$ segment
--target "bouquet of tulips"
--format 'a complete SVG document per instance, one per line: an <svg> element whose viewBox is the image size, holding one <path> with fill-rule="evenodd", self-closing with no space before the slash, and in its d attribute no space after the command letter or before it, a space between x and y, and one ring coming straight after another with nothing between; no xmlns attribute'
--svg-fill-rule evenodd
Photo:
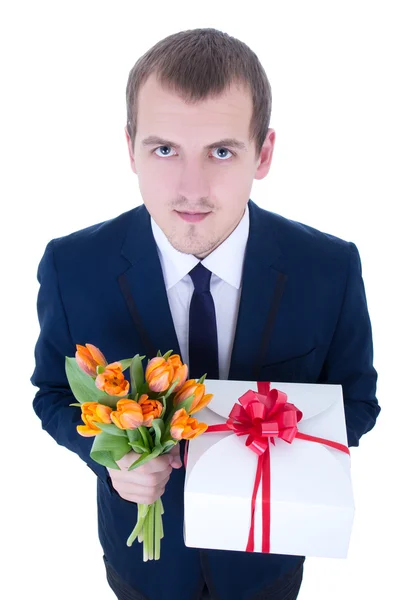
<svg viewBox="0 0 400 600"><path fill-rule="evenodd" d="M201 434L207 429L207 425L196 420L192 415L207 405L214 395L205 393L205 374L198 380L188 380L188 366L182 363L180 356L169 351L162 356L160 352L149 360L144 371L142 363L145 356L137 356L108 364L100 349L89 343L84 346L78 344L75 358L66 357L66 373L71 390L78 402L70 406L80 406L83 425L77 425L79 435L95 438L89 456L95 461L109 468L119 469L117 462L132 450L141 455L127 470L131 470L160 455L167 453L182 439L192 439ZM138 514L137 523L126 543L130 547L136 538L143 543L143 560L158 560L160 556L160 541L163 536L162 515L164 511L161 498L151 505L138 504ZM124 373L128 368L130 372L130 382L125 378Z"/></svg>

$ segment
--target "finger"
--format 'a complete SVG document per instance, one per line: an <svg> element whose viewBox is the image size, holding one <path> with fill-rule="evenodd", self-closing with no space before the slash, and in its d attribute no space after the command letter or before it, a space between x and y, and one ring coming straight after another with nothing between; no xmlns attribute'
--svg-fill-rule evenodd
<svg viewBox="0 0 400 600"><path fill-rule="evenodd" d="M116 461L121 470L127 470L140 456L140 454L131 451L124 456L123 456L120 460Z"/></svg>
<svg viewBox="0 0 400 600"><path fill-rule="evenodd" d="M179 468L182 466L182 462L180 458L180 448L179 441L171 450L169 454L172 460L171 461L171 466L174 468Z"/></svg>
<svg viewBox="0 0 400 600"><path fill-rule="evenodd" d="M136 472L132 478L131 473L125 473L125 476L114 480L119 487L133 488L137 486L146 487L146 488L155 487L161 484L165 484L169 480L172 469L170 466L167 472L145 473L140 474Z"/></svg>
<svg viewBox="0 0 400 600"><path fill-rule="evenodd" d="M151 494L148 493L143 495L134 494L130 495L126 495L120 496L124 499L133 503L149 505L152 504L162 496L166 489L160 489L157 493Z"/></svg>
<svg viewBox="0 0 400 600"><path fill-rule="evenodd" d="M146 463L136 468L137 472L148 473L153 473L167 470L170 466L170 459L168 455L163 455L157 457L150 460Z"/></svg>
<svg viewBox="0 0 400 600"><path fill-rule="evenodd" d="M168 482L168 477L154 486L140 485L136 484L133 486L128 485L116 486L116 490L120 496L126 498L130 500L134 499L138 497L153 497L156 499L162 495Z"/></svg>
<svg viewBox="0 0 400 600"><path fill-rule="evenodd" d="M179 455L180 451L180 444L178 441L172 448L169 453L169 454L174 455Z"/></svg>

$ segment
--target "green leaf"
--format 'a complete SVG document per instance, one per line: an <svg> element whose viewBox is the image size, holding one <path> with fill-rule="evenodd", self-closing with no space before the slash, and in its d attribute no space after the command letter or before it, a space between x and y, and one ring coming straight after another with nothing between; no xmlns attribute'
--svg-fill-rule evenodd
<svg viewBox="0 0 400 600"><path fill-rule="evenodd" d="M167 454L172 448L174 446L178 443L178 440L172 440L171 438L162 443L163 450L162 454Z"/></svg>
<svg viewBox="0 0 400 600"><path fill-rule="evenodd" d="M114 436L104 432L103 433L96 435L90 454L91 458L104 466L111 468L120 469L115 461L119 460L131 450L127 437Z"/></svg>
<svg viewBox="0 0 400 600"><path fill-rule="evenodd" d="M163 357L165 360L169 360L167 359L173 354L173 350L170 350L164 354ZM161 354L160 355L161 357Z"/></svg>
<svg viewBox="0 0 400 600"><path fill-rule="evenodd" d="M149 451L153 448L153 439L147 427L143 426L139 426L138 429L142 437L143 443Z"/></svg>
<svg viewBox="0 0 400 600"><path fill-rule="evenodd" d="M129 442L133 442L142 441L142 437L140 433L137 428L135 429L127 429L126 431Z"/></svg>
<svg viewBox="0 0 400 600"><path fill-rule="evenodd" d="M101 365L97 365L96 370L97 374L101 374L102 373L105 371L105 367Z"/></svg>
<svg viewBox="0 0 400 600"><path fill-rule="evenodd" d="M65 368L68 381L72 392L75 397L80 403L89 402L98 402L116 409L116 403L121 398L111 396L100 390L96 387L94 379L83 371L82 371L77 363L75 358L66 357Z"/></svg>
<svg viewBox="0 0 400 600"><path fill-rule="evenodd" d="M76 406L80 407L82 406L81 403L72 403L68 405L71 406Z"/></svg>
<svg viewBox="0 0 400 600"><path fill-rule="evenodd" d="M148 453L148 449L142 444L141 444L138 442L131 442L133 443L129 443L133 451L139 454Z"/></svg>
<svg viewBox="0 0 400 600"><path fill-rule="evenodd" d="M124 437L128 438L126 431L128 430L123 430L118 427L113 423L107 424L109 423L106 423L96 422L96 426L106 433L116 436Z"/></svg>
<svg viewBox="0 0 400 600"><path fill-rule="evenodd" d="M153 392L151 391L147 382L143 382L142 386L140 388L140 392L139 390L140 395L142 394L146 394L150 397Z"/></svg>
<svg viewBox="0 0 400 600"><path fill-rule="evenodd" d="M162 451L162 446L158 446L153 449L151 453L147 452L142 454L128 469L129 470L136 468L141 465L158 456Z"/></svg>
<svg viewBox="0 0 400 600"><path fill-rule="evenodd" d="M138 393L135 379L134 378L133 369L132 364L133 366L133 360L130 366L130 381L131 385L130 387L131 391L131 395L132 399L137 399Z"/></svg>
<svg viewBox="0 0 400 600"><path fill-rule="evenodd" d="M152 428L153 426L155 434L155 438L154 442L156 446L161 444L161 439L165 428L164 423L162 419L153 419L152 424Z"/></svg>
<svg viewBox="0 0 400 600"><path fill-rule="evenodd" d="M141 433L137 427L136 429L132 430L126 430L128 435L129 443L134 452L141 454L147 452L148 450L147 446L143 443L143 439Z"/></svg>
<svg viewBox="0 0 400 600"><path fill-rule="evenodd" d="M131 366L132 360L132 358L128 359L125 359L118 361L121 365L122 367L122 371L124 371Z"/></svg>
<svg viewBox="0 0 400 600"><path fill-rule="evenodd" d="M136 395L143 384L144 380L144 375L142 361L144 357L142 357L137 354L132 358L130 366L130 372L131 388L132 394Z"/></svg>
<svg viewBox="0 0 400 600"><path fill-rule="evenodd" d="M93 378L84 372L79 366L75 358L66 357L65 368L68 381L75 398L81 403L95 401L93 398L93 387L95 387Z"/></svg>
<svg viewBox="0 0 400 600"><path fill-rule="evenodd" d="M162 403L163 407L159 418L163 419L164 415L166 411L166 401L165 396L158 396L156 399Z"/></svg>
<svg viewBox="0 0 400 600"><path fill-rule="evenodd" d="M161 356L161 352L162 351L158 350L156 357L161 357L162 355Z"/></svg>
<svg viewBox="0 0 400 600"><path fill-rule="evenodd" d="M206 378L207 374L206 372L200 379L198 379L197 383L203 384Z"/></svg>
<svg viewBox="0 0 400 600"><path fill-rule="evenodd" d="M114 460L111 455L110 452L104 451L96 451L96 452L92 454L91 452L90 457L98 463L106 467L111 468L118 470L122 470L120 468ZM99 437L99 433L95 438Z"/></svg>

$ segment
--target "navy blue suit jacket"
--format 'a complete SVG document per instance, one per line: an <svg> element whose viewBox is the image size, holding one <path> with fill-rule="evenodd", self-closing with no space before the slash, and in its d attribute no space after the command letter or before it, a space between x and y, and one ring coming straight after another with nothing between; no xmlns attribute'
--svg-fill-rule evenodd
<svg viewBox="0 0 400 600"><path fill-rule="evenodd" d="M99 535L106 559L124 580L151 600L188 600L196 597L204 574L212 591L222 600L252 596L298 565L305 558L269 554L191 549L183 543L183 500L184 468L173 471L163 496L165 533L159 561L142 562L142 545L136 542L128 549L126 540L136 521L137 504L123 500L113 488L106 468L92 461L89 454L93 439L80 436L75 429L80 422L80 408L68 406L73 400L65 374L65 356L74 356L77 344L92 343L101 349L109 362L139 354L150 357L170 349L180 354L148 212L143 204L115 218L49 242L39 266L38 312L41 330L35 350L36 367L31 380L38 389L33 405L44 429L60 444L78 454L97 475ZM375 396L377 375L373 365L372 337L358 250L354 244L262 209L249 199L250 229L244 264L242 293L228 379L342 384L349 446L357 446L362 435L373 427L380 410Z"/></svg>

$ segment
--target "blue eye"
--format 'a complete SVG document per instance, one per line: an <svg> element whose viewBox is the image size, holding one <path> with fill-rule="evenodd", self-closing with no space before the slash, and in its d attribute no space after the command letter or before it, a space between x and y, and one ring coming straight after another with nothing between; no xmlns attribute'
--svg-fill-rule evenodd
<svg viewBox="0 0 400 600"><path fill-rule="evenodd" d="M153 152L155 153L157 150L162 149L164 150L172 147L169 146L159 146L161 147L157 147ZM161 155L163 156L167 156L169 155L163 154ZM157 156L161 156L159 155L157 154Z"/></svg>
<svg viewBox="0 0 400 600"><path fill-rule="evenodd" d="M220 148L216 148L213 150L224 150L222 151L227 152L230 153L233 157L233 153L229 150L226 148L222 147ZM229 157L224 157L223 160L225 160L231 157L227 156ZM221 158L220 156L219 158Z"/></svg>
<svg viewBox="0 0 400 600"><path fill-rule="evenodd" d="M215 148L212 150L216 151L214 150L220 151L221 149L225 152L228 152L231 156L220 157L218 158L222 161L221 162L226 160L230 158L230 157L235 155L232 152L226 148L222 147L218 147L220 148ZM156 153L158 149L159 150L165 151L166 150L171 149L171 146L160 146L153 150L153 153ZM160 157L165 157L172 156L171 154L167 154L163 153L164 154L155 154Z"/></svg>

